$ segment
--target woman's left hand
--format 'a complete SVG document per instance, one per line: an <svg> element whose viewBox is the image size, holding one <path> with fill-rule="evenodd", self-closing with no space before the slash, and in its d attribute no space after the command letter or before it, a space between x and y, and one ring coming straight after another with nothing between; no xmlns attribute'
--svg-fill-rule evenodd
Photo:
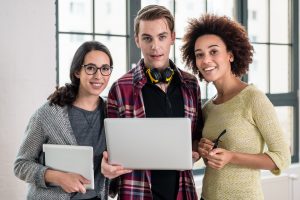
<svg viewBox="0 0 300 200"><path fill-rule="evenodd" d="M222 169L225 165L231 161L233 154L234 153L221 148L217 148L212 150L211 150L206 158L207 158L207 165L214 169Z"/></svg>
<svg viewBox="0 0 300 200"><path fill-rule="evenodd" d="M192 155L193 163L197 162L200 158L200 156L198 152L194 151L192 151Z"/></svg>

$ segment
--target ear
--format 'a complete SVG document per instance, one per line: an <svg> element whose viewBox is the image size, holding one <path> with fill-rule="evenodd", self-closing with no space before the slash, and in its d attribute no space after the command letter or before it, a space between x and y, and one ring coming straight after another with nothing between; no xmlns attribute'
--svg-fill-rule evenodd
<svg viewBox="0 0 300 200"><path fill-rule="evenodd" d="M171 42L172 40L171 45L174 45L176 37L176 36L175 32L172 32L171 35Z"/></svg>
<svg viewBox="0 0 300 200"><path fill-rule="evenodd" d="M135 36L135 42L138 48L140 48L139 41L139 40L138 36Z"/></svg>
<svg viewBox="0 0 300 200"><path fill-rule="evenodd" d="M232 52L232 51L227 52L229 53L229 61L232 62L234 61L234 56Z"/></svg>
<svg viewBox="0 0 300 200"><path fill-rule="evenodd" d="M79 79L80 79L80 71L75 71L77 72L74 72L75 77Z"/></svg>

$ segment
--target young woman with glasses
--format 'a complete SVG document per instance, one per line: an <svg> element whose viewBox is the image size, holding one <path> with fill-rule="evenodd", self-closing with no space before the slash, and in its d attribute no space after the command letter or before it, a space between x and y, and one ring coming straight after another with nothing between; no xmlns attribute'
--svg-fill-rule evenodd
<svg viewBox="0 0 300 200"><path fill-rule="evenodd" d="M46 200L58 199L62 200L71 199L107 199L107 194L108 190L107 181L101 173L100 168L103 152L106 148L104 129L103 123L105 116L105 101L99 96L106 87L111 76L113 61L110 52L106 46L96 41L90 41L82 44L78 49L74 55L70 69L70 75L71 83L56 89L56 91L48 97L48 101L34 113L30 120L25 133L25 137L21 145L16 159L14 165L14 171L17 177L29 183L28 199L41 199ZM94 166L95 190L86 190L84 185L91 182L79 174L57 171L49 168L43 165L43 160L42 145L47 144L60 144L75 145L92 146L94 150ZM58 186L49 186L54 184Z"/></svg>
<svg viewBox="0 0 300 200"><path fill-rule="evenodd" d="M238 23L226 17L219 17L215 15L205 15L200 18L189 21L186 34L184 36L182 49L183 59L187 64L200 78L213 83L217 90L217 94L205 103L203 110L204 126L198 150L206 164L205 174L203 179L202 198L208 200L236 199L243 200L263 200L263 196L260 179L260 169L270 170L273 174L278 175L284 169L288 167L291 161L289 147L276 115L275 109L265 94L252 84L247 84L241 80L241 76L247 72L253 56L253 48L250 43L245 29Z"/></svg>

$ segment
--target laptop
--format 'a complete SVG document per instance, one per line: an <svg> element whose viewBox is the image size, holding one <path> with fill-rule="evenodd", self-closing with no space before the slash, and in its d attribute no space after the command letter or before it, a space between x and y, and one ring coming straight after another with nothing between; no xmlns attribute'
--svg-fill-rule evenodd
<svg viewBox="0 0 300 200"><path fill-rule="evenodd" d="M67 172L71 172L79 174L91 181L91 184L84 185L86 189L94 189L94 179L93 156L93 147L89 146L64 145L50 144L43 144L43 150L45 158L45 165L52 169Z"/></svg>
<svg viewBox="0 0 300 200"><path fill-rule="evenodd" d="M106 118L104 121L107 146L107 150L109 155L109 163L113 165L120 165L129 169L143 169L156 170L188 170L192 169L192 149L191 126L191 121L187 118Z"/></svg>

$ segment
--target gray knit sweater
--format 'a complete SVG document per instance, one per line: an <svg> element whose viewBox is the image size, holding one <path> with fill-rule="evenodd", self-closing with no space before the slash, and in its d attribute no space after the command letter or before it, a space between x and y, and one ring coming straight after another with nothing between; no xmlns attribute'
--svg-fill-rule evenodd
<svg viewBox="0 0 300 200"><path fill-rule="evenodd" d="M67 106L61 107L56 105L50 106L48 101L34 113L30 120L25 132L25 136L20 147L17 157L14 163L14 172L17 177L29 183L29 189L27 199L34 200L54 200L52 199L61 200L65 200L70 199L70 194L63 191L61 187L50 187L45 182L44 175L47 167L42 164L43 160L42 145L47 143L54 144L59 144L76 145L77 143L74 135L71 126L68 116ZM105 200L108 198L108 179L104 179L101 183L94 183L100 185L100 190L99 195Z"/></svg>

